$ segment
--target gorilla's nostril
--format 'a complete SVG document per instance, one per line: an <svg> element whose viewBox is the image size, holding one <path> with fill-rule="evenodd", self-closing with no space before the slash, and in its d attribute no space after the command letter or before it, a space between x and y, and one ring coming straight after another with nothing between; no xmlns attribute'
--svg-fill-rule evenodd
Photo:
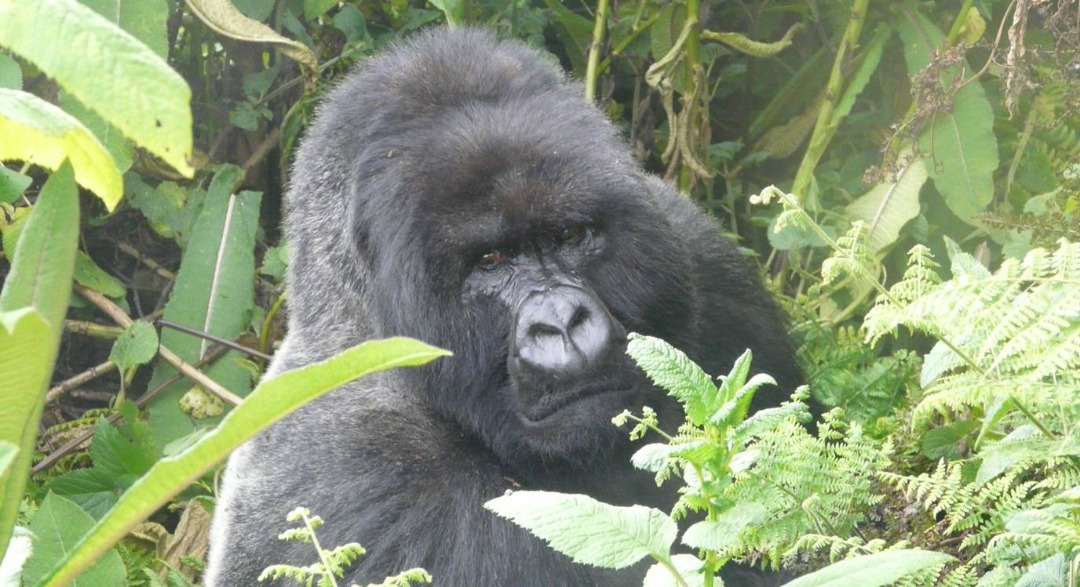
<svg viewBox="0 0 1080 587"><path fill-rule="evenodd" d="M554 326L546 323L534 323L529 327L528 334L529 338L537 339L549 337L562 337L563 333L561 330Z"/></svg>
<svg viewBox="0 0 1080 587"><path fill-rule="evenodd" d="M568 326L568 331L572 331L590 318L590 312L585 306L578 306L570 320Z"/></svg>

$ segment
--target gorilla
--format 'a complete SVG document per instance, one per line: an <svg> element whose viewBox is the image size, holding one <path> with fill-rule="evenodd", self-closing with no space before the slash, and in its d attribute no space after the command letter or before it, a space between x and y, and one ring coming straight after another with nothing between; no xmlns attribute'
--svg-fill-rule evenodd
<svg viewBox="0 0 1080 587"><path fill-rule="evenodd" d="M610 420L624 409L654 408L667 430L683 421L679 406L649 382L624 353L628 331L665 338L713 374L725 373L747 347L753 348L756 370L771 373L781 385L759 392L754 408L780 403L800 379L779 309L738 247L720 236L720 228L673 188L641 170L615 128L550 59L521 43L500 41L480 29L427 31L359 65L323 100L299 150L287 194L285 231L291 252L288 331L268 376L315 362L368 339L404 334L448 349L455 355L424 367L377 374L341 387L301 409L238 449L227 464L212 531L207 586L252 586L263 568L278 563L305 565L316 561L312 545L278 541L288 511L304 505L326 520L318 535L326 548L357 540L367 548L341 584L375 582L410 567L424 567L443 586L640 585L647 564L616 571L581 566L482 506L486 501L518 488L583 493L610 503L670 508L676 496L628 462L635 447Z"/></svg>

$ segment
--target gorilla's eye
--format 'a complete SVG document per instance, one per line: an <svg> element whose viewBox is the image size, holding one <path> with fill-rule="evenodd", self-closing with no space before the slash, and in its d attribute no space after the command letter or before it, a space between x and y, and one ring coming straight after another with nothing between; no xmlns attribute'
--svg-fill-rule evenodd
<svg viewBox="0 0 1080 587"><path fill-rule="evenodd" d="M563 244L577 244L584 240L591 230L585 225L575 225L562 230L559 241Z"/></svg>
<svg viewBox="0 0 1080 587"><path fill-rule="evenodd" d="M491 269L496 267L507 261L510 258L505 254L498 250L493 250L480 257L477 264L480 268L487 269Z"/></svg>

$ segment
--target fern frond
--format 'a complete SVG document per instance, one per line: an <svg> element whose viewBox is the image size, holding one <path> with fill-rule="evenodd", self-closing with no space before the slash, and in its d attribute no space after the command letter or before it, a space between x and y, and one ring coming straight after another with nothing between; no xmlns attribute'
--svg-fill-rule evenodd
<svg viewBox="0 0 1080 587"><path fill-rule="evenodd" d="M1008 259L991 275L970 256L951 245L953 278L936 284L928 251L912 249L906 278L891 288L888 296L881 296L864 321L867 342L874 343L900 326L928 333L941 341L925 359L923 374L924 398L915 411L915 425L925 424L931 414L956 412L969 407L984 408L1002 394L1016 398L1033 413L1066 414L1075 408L1075 397L1080 385L1080 244L1062 240L1056 250L1034 249L1022 260ZM1068 417L1057 419L1057 430L1065 427Z"/></svg>

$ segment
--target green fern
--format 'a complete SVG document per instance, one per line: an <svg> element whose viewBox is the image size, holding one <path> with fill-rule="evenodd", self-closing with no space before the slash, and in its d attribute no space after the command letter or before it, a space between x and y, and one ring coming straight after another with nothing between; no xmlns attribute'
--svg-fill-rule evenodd
<svg viewBox="0 0 1080 587"><path fill-rule="evenodd" d="M759 435L749 449L755 456L754 466L737 474L733 483L724 490L723 497L736 503L755 502L765 504L769 514L765 521L746 531L739 543L722 554L738 558L756 559L778 568L792 546L809 533L847 536L881 498L874 488L873 472L887 466L890 447L864 437L860 425L843 423L835 412L825 414L816 437L791 418L782 420Z"/></svg>
<svg viewBox="0 0 1080 587"><path fill-rule="evenodd" d="M923 247L913 248L906 277L879 299L864 321L868 341L875 343L901 325L933 335L940 340L925 360L921 377L925 396L914 412L915 424L926 424L935 413L949 414L971 407L985 409L1001 398L1012 399L1011 412L1020 411L1050 437L1078 420L1076 397L1080 384L1080 244L1061 241L1056 251L1033 249L1022 261L1008 260L992 274L950 241L953 278L940 283Z"/></svg>
<svg viewBox="0 0 1080 587"><path fill-rule="evenodd" d="M286 519L291 522L301 522L300 526L288 529L279 535L280 540L304 542L312 545L318 556L318 561L304 567L282 564L272 565L263 570L258 578L260 582L269 579L292 579L305 587L337 587L337 577L342 577L347 568L366 552L359 543L350 543L326 550L319 542L315 531L324 524L319 516L312 515L308 508L298 507L289 513ZM368 587L409 587L413 584L431 583L432 578L424 569L414 568L385 579L382 583L368 585Z"/></svg>
<svg viewBox="0 0 1080 587"><path fill-rule="evenodd" d="M984 484L967 482L963 477L963 465L959 463L940 463L933 472L913 477L884 472L878 474L881 479L897 487L909 498L941 518L944 538L960 538L959 551L967 557L951 569L944 565L909 576L897 586L905 587L950 585L960 587L1012 586L1023 580L1032 585L1058 585L1069 574L1068 567L1080 559L1080 486L1064 491L1058 489L1066 480L1075 478L1080 470L1074 462L1063 460L1060 468L1046 471L1046 478L1040 481L1020 480L1021 470L1010 471ZM824 541L807 544L814 547ZM1044 576L1054 580L1041 581Z"/></svg>

